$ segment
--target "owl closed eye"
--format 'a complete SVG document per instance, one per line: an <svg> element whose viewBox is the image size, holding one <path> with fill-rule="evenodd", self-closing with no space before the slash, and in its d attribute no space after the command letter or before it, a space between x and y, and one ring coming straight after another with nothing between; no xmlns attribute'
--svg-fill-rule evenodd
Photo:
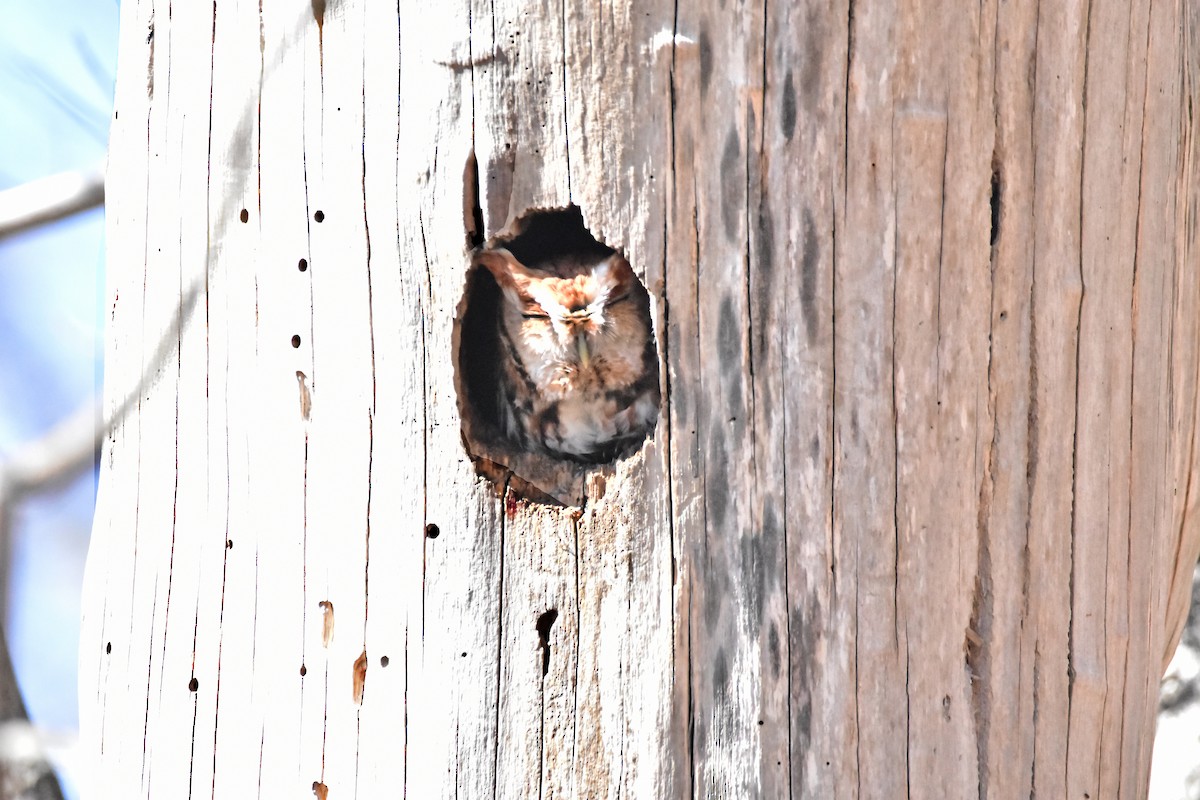
<svg viewBox="0 0 1200 800"><path fill-rule="evenodd" d="M497 394L501 433L515 447L582 462L607 462L624 449L643 440L657 422L659 399L657 355L652 340L647 294L627 261L616 252L599 258L563 257L531 267L521 263L508 250L497 248L478 251L475 262L490 271L502 293L496 322L501 356Z"/></svg>

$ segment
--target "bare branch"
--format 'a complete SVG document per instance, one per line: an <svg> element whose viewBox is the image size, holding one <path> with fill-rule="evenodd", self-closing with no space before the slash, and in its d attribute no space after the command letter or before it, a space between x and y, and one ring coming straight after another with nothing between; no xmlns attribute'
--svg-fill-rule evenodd
<svg viewBox="0 0 1200 800"><path fill-rule="evenodd" d="M39 438L20 447L0 464L0 512L5 508L10 508L25 494L43 491L63 484L91 465L103 438L119 424L136 401L147 389L150 379L169 358L200 293L199 287L193 287L184 295L171 325L167 328L136 386L128 393L107 419L102 421L100 399L90 398L68 417ZM0 513L0 535L4 527L4 516Z"/></svg>
<svg viewBox="0 0 1200 800"><path fill-rule="evenodd" d="M104 175L102 169L89 172L64 172L26 183L0 192L0 239L101 205L104 201Z"/></svg>

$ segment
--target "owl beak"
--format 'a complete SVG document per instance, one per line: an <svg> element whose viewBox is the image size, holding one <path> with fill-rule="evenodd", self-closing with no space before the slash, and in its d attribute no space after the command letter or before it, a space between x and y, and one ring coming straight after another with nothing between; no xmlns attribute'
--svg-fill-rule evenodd
<svg viewBox="0 0 1200 800"><path fill-rule="evenodd" d="M587 342L586 335L583 331L576 331L576 346L579 357L580 364L585 367L589 364L590 354Z"/></svg>

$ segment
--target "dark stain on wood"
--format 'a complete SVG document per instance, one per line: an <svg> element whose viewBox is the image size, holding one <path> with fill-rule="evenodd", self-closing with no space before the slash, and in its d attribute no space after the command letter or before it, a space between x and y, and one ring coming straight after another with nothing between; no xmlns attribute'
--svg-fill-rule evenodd
<svg viewBox="0 0 1200 800"><path fill-rule="evenodd" d="M778 679L781 671L781 644L777 625L772 623L769 629L768 636L768 657L772 678Z"/></svg>
<svg viewBox="0 0 1200 800"><path fill-rule="evenodd" d="M766 581L763 545L763 537L750 533L741 537L739 544L742 587L745 594L745 603L744 607L746 630L751 638L756 637L761 627Z"/></svg>
<svg viewBox="0 0 1200 800"><path fill-rule="evenodd" d="M796 91L793 78L793 71L789 68L786 74L782 88L781 105L781 131L786 140L790 142L793 137L797 121L797 106Z"/></svg>
<svg viewBox="0 0 1200 800"><path fill-rule="evenodd" d="M721 647L717 651L713 666L712 676L714 697L717 703L722 705L729 702L729 687L730 675L728 657L725 648Z"/></svg>
<svg viewBox="0 0 1200 800"><path fill-rule="evenodd" d="M781 323L775 310L774 296L776 288L774 246L774 220L773 213L764 194L758 209L757 220L757 235L755 244L756 268L752 275L753 297L753 310L751 320L754 328L753 335L754 348L753 355L754 366L772 364L770 353L779 333ZM762 416L769 419L772 415L772 392L763 392L759 395Z"/></svg>
<svg viewBox="0 0 1200 800"><path fill-rule="evenodd" d="M715 630L721 616L722 598L725 592L725 575L719 571L710 568L706 570L705 579L705 589L703 597L703 616L706 630L711 633Z"/></svg>
<svg viewBox="0 0 1200 800"><path fill-rule="evenodd" d="M729 502L729 458L726 445L725 426L719 421L711 428L709 453L706 468L706 504L710 525L719 530L725 524Z"/></svg>
<svg viewBox="0 0 1200 800"><path fill-rule="evenodd" d="M805 325L805 329L809 342L813 341L817 335L818 323L816 305L817 275L820 253L820 246L817 239L815 222L811 210L806 208L804 212L804 226L801 268L801 308Z"/></svg>
<svg viewBox="0 0 1200 800"><path fill-rule="evenodd" d="M689 424L692 405L690 392L693 387L686 385L676 385L672 384L669 396L669 411L674 413L674 423L684 427ZM678 359L672 358L672 364L663 364L662 369L678 371ZM671 332L672 338L678 334L678 330L674 328ZM664 406L664 414L668 413L668 409Z"/></svg>
<svg viewBox="0 0 1200 800"><path fill-rule="evenodd" d="M790 667L792 674L791 684L792 688L791 707L794 715L793 730L793 762L802 771L810 748L812 737L812 689L816 684L813 664L819 632L814 620L821 619L818 599L810 593L793 609L789 634L789 652L793 658Z"/></svg>
<svg viewBox="0 0 1200 800"><path fill-rule="evenodd" d="M727 294L721 301L718 320L718 338L717 345L722 381L725 385L728 415L741 417L743 407L742 374L743 366L740 329L738 317L735 313L731 299ZM725 420L719 420L717 424L722 424Z"/></svg>
<svg viewBox="0 0 1200 800"><path fill-rule="evenodd" d="M707 29L702 29L699 34L698 41L698 49L700 80L700 85L702 94L707 93L711 78L712 70L712 43L709 35Z"/></svg>
<svg viewBox="0 0 1200 800"><path fill-rule="evenodd" d="M822 46L825 34L824 27L821 23L820 11L814 8L809 11L804 27L804 42L801 54L801 67L800 84L803 106L806 111L815 111L819 106L821 65L823 58Z"/></svg>
<svg viewBox="0 0 1200 800"><path fill-rule="evenodd" d="M758 226L756 247L757 265L756 275L760 278L756 294L762 303L768 303L773 293L775 273L774 243L775 227L773 213L768 201L767 195L763 194L758 212Z"/></svg>
<svg viewBox="0 0 1200 800"><path fill-rule="evenodd" d="M721 207L724 229L729 241L738 240L740 217L744 206L745 186L741 166L742 157L737 129L733 126L728 133L720 163L720 172L718 178L723 188Z"/></svg>

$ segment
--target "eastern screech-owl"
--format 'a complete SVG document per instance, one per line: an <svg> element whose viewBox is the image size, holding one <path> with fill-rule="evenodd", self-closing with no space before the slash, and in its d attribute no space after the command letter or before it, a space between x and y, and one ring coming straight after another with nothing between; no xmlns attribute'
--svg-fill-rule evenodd
<svg viewBox="0 0 1200 800"><path fill-rule="evenodd" d="M622 255L560 257L532 268L523 265L506 249L480 250L475 261L489 270L501 290L498 317L501 363L498 393L499 420L503 435L516 446L562 458L595 463L610 460L628 445L640 442L655 425L659 407L658 369L645 290Z"/></svg>

